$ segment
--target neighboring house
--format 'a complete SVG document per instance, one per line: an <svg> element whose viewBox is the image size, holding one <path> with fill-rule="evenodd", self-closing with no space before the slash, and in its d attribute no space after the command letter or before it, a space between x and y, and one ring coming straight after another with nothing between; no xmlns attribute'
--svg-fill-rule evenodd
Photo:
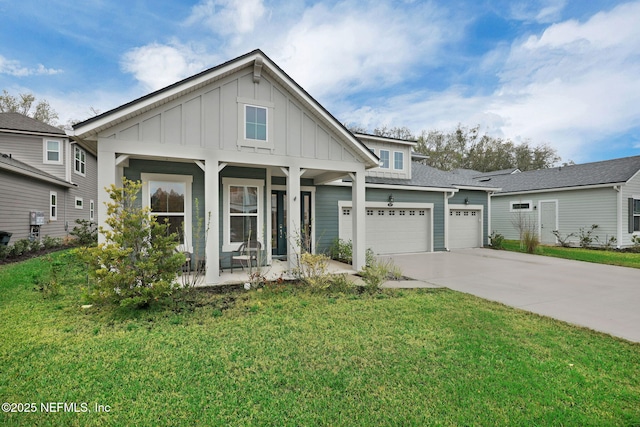
<svg viewBox="0 0 640 427"><path fill-rule="evenodd" d="M364 266L366 248L370 246L379 253L443 250L457 245L481 246L486 240L487 229L488 193L496 188L411 162L411 150L416 143L366 135L355 136L262 52L257 50L167 87L74 126L73 139L91 147L98 153L98 188L122 183L122 177L143 182L142 203L151 208L153 214L169 220L174 230L181 232L181 243L191 248L199 246L207 261L206 283L219 283L219 268L228 265L231 253L249 238L260 241L269 261L274 257L286 257L291 268L295 268L301 245L310 250L326 250L334 239L340 237L353 241L353 264L356 271ZM206 238L193 234L198 218L211 220ZM98 219L103 222L107 213L103 205L108 196L102 189L98 194Z"/></svg>
<svg viewBox="0 0 640 427"><path fill-rule="evenodd" d="M45 236L56 237L66 237L74 227L76 219L92 220L96 217L97 187L96 155L86 146L70 141L64 131L18 113L0 113L0 201L0 230L12 233L11 242L21 239L40 239Z"/></svg>
<svg viewBox="0 0 640 427"><path fill-rule="evenodd" d="M589 230L594 223L598 226L593 235L598 237L600 245L615 239L614 247L628 247L632 245L632 236L640 236L640 156L516 173L507 172L499 175L495 173L483 174L479 173L474 176L477 182L503 188L491 196L491 229L502 234L508 239L519 239L518 223L528 225L539 235L542 243L557 244L557 238L552 232L557 229L563 237L571 233L577 235L568 240L573 244L579 244L578 236L580 229Z"/></svg>

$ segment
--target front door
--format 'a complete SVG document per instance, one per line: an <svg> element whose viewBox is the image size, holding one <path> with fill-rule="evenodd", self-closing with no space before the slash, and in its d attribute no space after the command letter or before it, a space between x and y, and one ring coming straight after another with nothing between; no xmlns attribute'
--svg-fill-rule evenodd
<svg viewBox="0 0 640 427"><path fill-rule="evenodd" d="M271 218L272 228L271 232L272 246L272 255L276 257L282 258L286 257L287 251L287 215L286 192L281 190L273 190L271 196ZM311 252L311 207L311 192L304 191L300 193L301 199L301 229L299 233L291 237L302 242L303 250Z"/></svg>

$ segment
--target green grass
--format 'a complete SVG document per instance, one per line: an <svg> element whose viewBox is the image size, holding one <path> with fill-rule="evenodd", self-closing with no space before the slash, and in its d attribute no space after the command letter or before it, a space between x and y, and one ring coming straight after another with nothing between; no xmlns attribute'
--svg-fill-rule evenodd
<svg viewBox="0 0 640 427"><path fill-rule="evenodd" d="M597 263L613 265L636 268L640 268L640 253L622 252L612 250L608 251L604 250L577 248L569 248L558 246L544 246L542 245L537 248L536 254L547 256ZM518 240L505 240L503 246L505 250L520 252L524 252L521 248Z"/></svg>
<svg viewBox="0 0 640 427"><path fill-rule="evenodd" d="M125 425L148 426L176 425L371 426L383 425L494 426L640 426L640 344L635 344L448 290L394 290L372 295L311 293L293 285L278 285L258 291L217 294L195 291L167 307L139 311L124 311L103 307L81 308L83 273L69 264L59 295L46 295L33 289L34 276L45 280L49 265L42 258L0 268L0 394L3 402L37 403L38 413L1 413L1 425ZM47 402L70 402L109 405L109 413L41 413L39 404ZM63 252L52 257L70 263Z"/></svg>

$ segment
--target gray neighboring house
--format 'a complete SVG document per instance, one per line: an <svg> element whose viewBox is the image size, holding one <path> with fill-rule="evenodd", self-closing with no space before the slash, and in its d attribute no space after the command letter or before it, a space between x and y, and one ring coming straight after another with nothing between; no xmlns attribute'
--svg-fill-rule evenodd
<svg viewBox="0 0 640 427"><path fill-rule="evenodd" d="M589 229L593 223L599 226L594 232L601 245L615 237L614 246L621 248L632 246L632 236L640 236L640 156L624 158L524 172L509 170L500 175L493 172L485 174L477 173L472 177L479 183L502 188L491 196L490 230L501 233L508 239L519 239L516 223L520 220L528 221L535 228L543 244L554 244L558 243L553 231L558 230L563 236L572 233L578 234L580 228ZM569 241L577 246L579 239L573 236ZM469 176L468 170L464 175Z"/></svg>
<svg viewBox="0 0 640 427"><path fill-rule="evenodd" d="M71 141L63 130L18 113L0 113L0 201L0 231L12 233L10 244L21 239L40 239L45 236L56 237L66 237L75 225L75 219L94 220L96 215L97 191L97 166L96 155L87 146Z"/></svg>

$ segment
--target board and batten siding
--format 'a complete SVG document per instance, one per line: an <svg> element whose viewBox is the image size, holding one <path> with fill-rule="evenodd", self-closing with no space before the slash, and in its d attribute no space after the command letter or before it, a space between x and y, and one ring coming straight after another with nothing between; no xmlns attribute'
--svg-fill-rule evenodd
<svg viewBox="0 0 640 427"><path fill-rule="evenodd" d="M558 213L558 230L562 236L572 233L577 235L567 240L574 245L579 245L578 233L581 227L588 231L593 223L599 226L592 235L597 236L602 244L611 237L617 236L617 192L612 188L598 188L596 189L573 190L515 195L493 195L491 203L492 216L491 221L492 231L502 234L508 239L519 240L519 233L515 225L520 215L535 225L535 231L539 232L539 201L557 201ZM530 201L535 209L529 212L516 213L510 211L510 202L524 202Z"/></svg>
<svg viewBox="0 0 640 427"><path fill-rule="evenodd" d="M242 152L343 162L355 162L357 157L353 149L340 142L340 138L330 130L330 126L312 112L304 107L279 84L271 81L267 75L263 75L259 84L254 83L252 69L246 68L216 82L128 120L103 132L99 138L138 142L152 144L159 155L163 154L163 146L180 146L236 152ZM263 145L257 141L244 141L244 105L255 105L268 108L268 142Z"/></svg>

